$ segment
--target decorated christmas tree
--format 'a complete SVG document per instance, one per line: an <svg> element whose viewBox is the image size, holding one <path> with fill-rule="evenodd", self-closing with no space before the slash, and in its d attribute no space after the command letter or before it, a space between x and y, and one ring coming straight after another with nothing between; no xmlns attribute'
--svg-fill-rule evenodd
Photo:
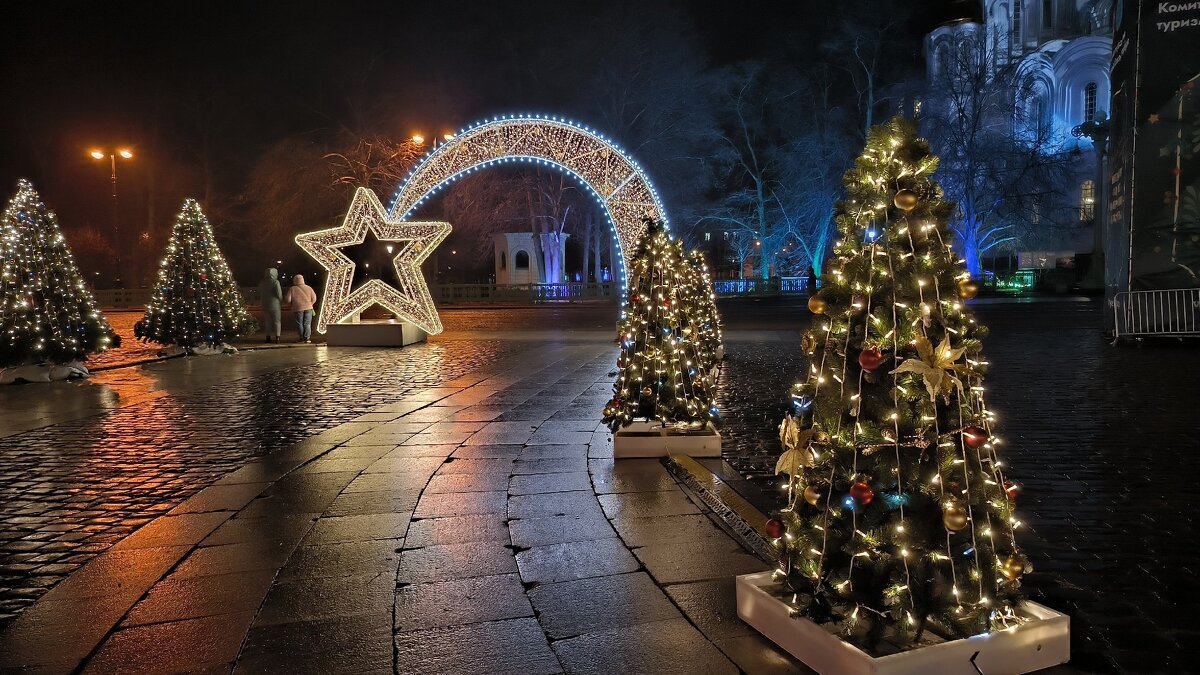
<svg viewBox="0 0 1200 675"><path fill-rule="evenodd" d="M236 282L216 242L212 227L194 199L186 199L177 217L153 290L153 295L139 329L139 337L148 341L190 349L203 346L218 347L233 338L251 333L256 329L256 321L245 308Z"/></svg>
<svg viewBox="0 0 1200 675"><path fill-rule="evenodd" d="M711 367L722 360L724 356L723 338L720 320L716 305L716 298L706 260L702 252L694 249L686 258L688 280L683 292L684 310L696 317L692 325L697 334L696 341L699 353L705 357L711 357L712 362L704 365Z"/></svg>
<svg viewBox="0 0 1200 675"><path fill-rule="evenodd" d="M638 245L629 268L630 283L620 328L621 353L618 359L618 376L614 386L614 397L604 408L604 419L614 431L636 420L656 421L668 427L699 428L721 420L713 402L716 358L706 346L703 330L704 313L695 302L685 302L695 275L679 241L672 239L660 225L652 223ZM707 320L712 329L713 318Z"/></svg>
<svg viewBox="0 0 1200 675"><path fill-rule="evenodd" d="M47 208L29 181L22 179L17 183L17 192L8 202L0 228L0 368L42 364L67 364L84 360L88 354L101 352L118 344L119 340L98 309L94 298L87 288L61 231L55 213Z"/></svg>
<svg viewBox="0 0 1200 675"><path fill-rule="evenodd" d="M850 641L872 648L883 638L901 646L915 642L930 630L947 637L963 637L1017 624L1020 577L1030 568L1015 541L1014 486L1005 479L981 382L988 366L980 343L986 332L963 303L978 291L953 249L947 222L954 209L931 176L939 162L908 121L897 119L871 129L865 150L843 178L849 195L836 206L836 221L841 235L819 293L809 300L814 322L802 341L810 363L806 379L792 388L791 411L780 427L784 451L776 470L789 475L789 506L767 528L781 556L776 575L796 613L822 623L839 624Z"/></svg>

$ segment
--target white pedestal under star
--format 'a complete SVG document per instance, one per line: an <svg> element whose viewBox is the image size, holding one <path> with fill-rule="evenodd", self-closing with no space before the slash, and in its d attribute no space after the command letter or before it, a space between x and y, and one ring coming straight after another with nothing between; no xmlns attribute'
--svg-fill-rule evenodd
<svg viewBox="0 0 1200 675"><path fill-rule="evenodd" d="M389 219L377 196L369 189L361 187L356 190L350 207L340 227L297 235L294 242L327 270L328 275L317 319L317 332L324 334L329 324L344 322L372 305L377 304L430 334L442 333L443 328L420 269L421 264L450 233L451 225L445 222L411 222ZM339 249L363 243L369 229L379 241L398 244L393 263L401 288L393 287L376 277L352 290L355 263Z"/></svg>

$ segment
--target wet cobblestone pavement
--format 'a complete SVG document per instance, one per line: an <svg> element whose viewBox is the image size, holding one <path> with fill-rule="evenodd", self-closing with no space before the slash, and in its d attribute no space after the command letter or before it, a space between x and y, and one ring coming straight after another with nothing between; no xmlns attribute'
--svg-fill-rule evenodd
<svg viewBox="0 0 1200 675"><path fill-rule="evenodd" d="M252 457L270 452L355 418L374 406L399 400L416 389L446 381L496 360L501 343L488 340L437 342L411 349L350 352L329 361L277 371L181 395L166 396L106 413L0 439L0 626L86 561ZM22 390L36 395L35 384Z"/></svg>
<svg viewBox="0 0 1200 675"><path fill-rule="evenodd" d="M1060 672L1180 673L1197 671L1189 644L1200 635L1195 614L1198 527L1191 505L1200 500L1196 405L1200 400L1200 355L1174 345L1110 347L1100 334L1101 303L1092 301L976 306L976 312L993 329L984 346L993 366L987 381L990 406L998 415L1012 473L1022 487L1018 504L1029 526L1020 538L1035 566L1025 584L1032 598L1072 616L1073 662ZM579 330L591 346L591 377L607 368L603 331L611 329L615 309L603 307L444 311L449 338L415 349L347 353L327 361L255 374L220 385L171 394L90 417L0 439L0 608L17 612L84 561L249 459L356 418L365 410L504 358L539 362L551 331ZM720 389L727 460L766 487L778 446L776 426L790 385L805 367L796 343L808 316L800 301L723 303L728 354ZM494 487L456 478L529 453L503 444L472 449L469 441L444 468L438 488L425 498L445 519L478 519L496 507L491 492L477 492L478 508L464 491ZM607 393L593 386L577 404L555 414L562 442L579 442L572 420L590 419ZM564 474L560 480L513 478L509 500L523 505L528 482L554 490L580 490L579 475ZM400 492L347 493L335 518L371 511L365 495L380 495L377 508L388 511ZM465 414L429 442L458 443L484 422ZM347 459L328 458L328 481L361 453L340 449ZM529 463L561 463L561 471L581 471L562 457L530 453ZM509 433L527 434L537 423L498 426L497 444ZM504 422L505 393L494 410L482 405L478 414ZM524 331L526 342L502 341L488 331ZM428 642L398 643L396 649L423 651ZM298 475L294 481L303 492L315 478ZM554 396L528 411L549 413ZM354 630L352 626L313 625L312 630ZM396 423L396 435L410 434L407 423ZM513 402L534 390L512 389ZM424 456L395 448L396 457Z"/></svg>

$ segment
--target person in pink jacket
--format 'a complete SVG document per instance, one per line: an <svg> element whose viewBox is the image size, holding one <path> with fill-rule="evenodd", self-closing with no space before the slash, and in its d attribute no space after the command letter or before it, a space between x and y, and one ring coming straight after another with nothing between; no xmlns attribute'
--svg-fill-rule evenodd
<svg viewBox="0 0 1200 675"><path fill-rule="evenodd" d="M301 342L310 342L311 332L311 325L316 296L314 289L306 284L302 275L298 274L293 277L293 283L287 291L285 302L287 302L294 313Z"/></svg>

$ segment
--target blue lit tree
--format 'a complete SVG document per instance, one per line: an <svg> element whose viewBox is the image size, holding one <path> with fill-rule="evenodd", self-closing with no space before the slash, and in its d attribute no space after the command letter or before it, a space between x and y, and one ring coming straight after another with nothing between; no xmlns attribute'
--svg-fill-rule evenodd
<svg viewBox="0 0 1200 675"><path fill-rule="evenodd" d="M956 246L973 278L982 275L982 258L1020 243L1032 244L1065 227L1078 227L1078 218L1072 218L1064 202L1073 164L1066 136L1049 115L1049 102L1028 82L1021 79L1015 65L997 64L978 35L970 33L953 38L939 53L944 55L930 84L919 120L934 149L943 158L938 178L947 196L958 205L950 221Z"/></svg>

